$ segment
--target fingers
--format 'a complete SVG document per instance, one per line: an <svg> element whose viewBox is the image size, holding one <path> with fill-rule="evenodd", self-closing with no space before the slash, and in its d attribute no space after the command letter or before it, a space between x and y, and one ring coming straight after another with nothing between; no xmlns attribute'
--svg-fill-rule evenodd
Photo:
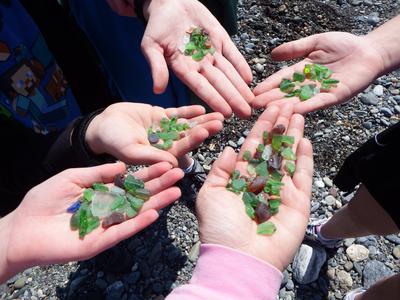
<svg viewBox="0 0 400 300"><path fill-rule="evenodd" d="M253 102L252 104L255 105L260 106L259 101L257 101L257 97L261 94L269 91L276 88L279 88L281 82L283 78L287 78L288 79L292 78L293 73L297 71L301 73L303 69L305 65L305 64L309 62L308 60L304 60L302 61L289 67L282 68L282 69L268 77L268 78L261 83L257 85L253 92L254 92L256 98Z"/></svg>
<svg viewBox="0 0 400 300"><path fill-rule="evenodd" d="M204 188L213 187L226 187L230 179L231 175L235 169L237 155L234 150L230 147L226 147L218 159L214 162L210 171L203 186Z"/></svg>
<svg viewBox="0 0 400 300"><path fill-rule="evenodd" d="M148 41L148 37L144 36L141 45L142 51L144 55L150 66L153 80L153 90L155 94L160 94L164 92L167 86L169 78L169 73L167 65L163 53L163 49L157 44L152 41Z"/></svg>
<svg viewBox="0 0 400 300"><path fill-rule="evenodd" d="M224 117L228 118L232 115L232 110L228 103L224 99L217 91L208 81L207 79L196 71L191 71L183 75L182 80L191 88L193 92L211 107L215 111L222 113Z"/></svg>
<svg viewBox="0 0 400 300"><path fill-rule="evenodd" d="M121 241L126 239L130 237L152 224L158 217L158 213L154 210L148 210L142 213L141 213L134 218L126 221L118 225L112 226L105 230L101 235L94 243L98 253L99 253L117 244Z"/></svg>
<svg viewBox="0 0 400 300"><path fill-rule="evenodd" d="M296 154L297 158L296 163L296 168L295 172L293 176L293 182L297 189L300 190L310 197L311 195L312 182L313 168L313 150L310 141L305 138L302 138L299 143L297 149Z"/></svg>
<svg viewBox="0 0 400 300"><path fill-rule="evenodd" d="M189 106L184 106L177 108L169 108L165 109L165 112L169 119L175 116L179 118L190 119L203 115L207 112L206 111L204 107L200 105L193 105Z"/></svg>
<svg viewBox="0 0 400 300"><path fill-rule="evenodd" d="M153 196L147 201L144 204L140 211L141 212L151 209L159 210L171 204L178 199L181 195L181 190L177 187L171 187Z"/></svg>
<svg viewBox="0 0 400 300"><path fill-rule="evenodd" d="M145 187L151 191L151 195L155 195L162 192L163 191L172 186L178 181L183 178L184 174L182 170L179 168L175 168L173 169L168 171L158 175L158 176L153 177L153 179L145 183Z"/></svg>
<svg viewBox="0 0 400 300"><path fill-rule="evenodd" d="M134 176L139 179L145 182L149 182L154 179L156 179L172 169L172 167L169 163L165 162L160 162L150 166L142 169L138 171L133 173Z"/></svg>
<svg viewBox="0 0 400 300"><path fill-rule="evenodd" d="M223 56L233 65L236 70L247 84L251 83L253 78L252 74L251 69L246 61L243 56L236 47L230 38L228 34L226 34L223 40L222 51Z"/></svg>
<svg viewBox="0 0 400 300"><path fill-rule="evenodd" d="M315 50L319 36L320 35L314 35L307 37L281 45L274 49L271 53L272 59L277 61L290 60L295 59L301 57L306 57Z"/></svg>
<svg viewBox="0 0 400 300"><path fill-rule="evenodd" d="M151 165L160 162L166 161L173 166L177 166L178 164L176 157L172 154L166 151L156 148L149 144L148 145L138 144L133 144L121 150L120 159L128 164L145 165Z"/></svg>
<svg viewBox="0 0 400 300"><path fill-rule="evenodd" d="M124 163L118 162L119 163L108 164L92 167L86 168L82 168L68 169L60 174L66 174L70 179L78 184L83 187L88 187L97 182L109 183L114 181L114 177L118 174L126 172L126 168Z"/></svg>
<svg viewBox="0 0 400 300"><path fill-rule="evenodd" d="M275 106L271 106L262 113L258 120L257 120L242 146L240 151L239 158L242 159L243 153L247 150L254 154L258 145L262 142L262 136L264 131L271 131L277 119L280 112L279 108Z"/></svg>
<svg viewBox="0 0 400 300"><path fill-rule="evenodd" d="M243 118L248 118L251 114L251 109L249 105L236 88L229 80L222 71L215 67L209 62L202 63L201 73L230 106L233 111L238 117Z"/></svg>
<svg viewBox="0 0 400 300"><path fill-rule="evenodd" d="M213 113L209 113L198 117L192 118L188 120L189 122L195 124L196 126L207 123L211 121L218 121L222 122L224 121L224 117L221 113L215 112Z"/></svg>
<svg viewBox="0 0 400 300"><path fill-rule="evenodd" d="M214 55L215 63L214 61L214 66L222 71L225 75L235 87L246 101L247 103L251 103L254 99L254 95L247 84L240 75L234 67L224 56L217 52Z"/></svg>
<svg viewBox="0 0 400 300"><path fill-rule="evenodd" d="M296 153L298 145L298 144L303 137L304 131L304 118L302 115L298 114L294 114L290 119L290 123L289 123L287 132L285 134L289 136L293 136L295 141L293 146L292 147L293 151Z"/></svg>
<svg viewBox="0 0 400 300"><path fill-rule="evenodd" d="M192 150L198 148L204 141L206 139L210 136L210 133L217 132L222 129L222 123L219 121L215 121L209 123L209 128L207 129L200 127L195 128L190 131L189 135L175 142L170 150L168 151L177 157L181 157Z"/></svg>

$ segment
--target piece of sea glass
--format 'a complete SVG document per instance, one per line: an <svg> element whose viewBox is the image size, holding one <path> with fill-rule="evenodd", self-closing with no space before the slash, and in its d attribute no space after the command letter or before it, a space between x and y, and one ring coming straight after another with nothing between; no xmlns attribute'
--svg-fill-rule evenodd
<svg viewBox="0 0 400 300"><path fill-rule="evenodd" d="M102 218L107 216L111 214L112 212L112 206L115 201L115 197L112 194L108 193L100 192L96 192L93 197L93 199L90 206L90 209L93 215Z"/></svg>
<svg viewBox="0 0 400 300"><path fill-rule="evenodd" d="M258 176L252 180L248 185L247 187L247 191L256 194L260 193L263 189L265 184L266 184L266 177L262 176Z"/></svg>
<svg viewBox="0 0 400 300"><path fill-rule="evenodd" d="M266 222L259 224L257 228L257 232L258 234L267 235L271 235L276 232L276 226L270 221L266 221Z"/></svg>
<svg viewBox="0 0 400 300"><path fill-rule="evenodd" d="M123 214L118 212L113 212L112 214L107 217L103 219L102 223L102 227L105 228L107 228L113 225L119 224L125 221L125 218Z"/></svg>
<svg viewBox="0 0 400 300"><path fill-rule="evenodd" d="M255 210L257 221L260 223L262 223L270 219L272 215L270 212L268 205L264 203L259 203L256 208Z"/></svg>

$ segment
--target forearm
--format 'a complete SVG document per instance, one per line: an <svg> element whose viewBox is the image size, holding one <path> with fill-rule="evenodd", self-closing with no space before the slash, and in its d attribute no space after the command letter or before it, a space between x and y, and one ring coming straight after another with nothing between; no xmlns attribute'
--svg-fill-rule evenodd
<svg viewBox="0 0 400 300"><path fill-rule="evenodd" d="M397 16L379 27L367 35L366 38L370 39L372 43L378 50L382 56L383 68L381 75L389 73L391 71L400 67L400 37L399 33L400 25L400 16Z"/></svg>
<svg viewBox="0 0 400 300"><path fill-rule="evenodd" d="M201 245L200 256L192 278L190 283L177 288L167 297L167 300L192 300L221 299L239 300L243 299L262 300L271 300L275 299L278 292L282 278L281 272L272 266L253 257L233 249L217 245L208 245Z"/></svg>

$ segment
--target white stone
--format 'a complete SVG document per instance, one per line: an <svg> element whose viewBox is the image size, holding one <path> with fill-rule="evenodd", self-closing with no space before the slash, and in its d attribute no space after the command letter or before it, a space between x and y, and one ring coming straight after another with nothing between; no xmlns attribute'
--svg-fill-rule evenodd
<svg viewBox="0 0 400 300"><path fill-rule="evenodd" d="M326 186L331 187L333 186L333 182L332 181L329 177L325 176L324 178L323 176L323 182L324 182Z"/></svg>
<svg viewBox="0 0 400 300"><path fill-rule="evenodd" d="M343 270L340 270L336 275L339 282L339 285L345 288L347 287L348 288L352 286L353 285L353 281L350 274L347 272Z"/></svg>
<svg viewBox="0 0 400 300"><path fill-rule="evenodd" d="M384 89L382 85L377 85L373 90L374 94L377 96L383 96L384 93Z"/></svg>
<svg viewBox="0 0 400 300"><path fill-rule="evenodd" d="M331 206L335 205L336 201L336 198L331 195L327 195L329 196L325 197L325 203L330 206Z"/></svg>
<svg viewBox="0 0 400 300"><path fill-rule="evenodd" d="M314 183L315 186L319 188L324 188L325 186L324 182L321 180L316 180Z"/></svg>
<svg viewBox="0 0 400 300"><path fill-rule="evenodd" d="M356 244L353 244L345 250L348 256L352 261L356 262L361 261L368 258L369 254L369 251L365 246Z"/></svg>

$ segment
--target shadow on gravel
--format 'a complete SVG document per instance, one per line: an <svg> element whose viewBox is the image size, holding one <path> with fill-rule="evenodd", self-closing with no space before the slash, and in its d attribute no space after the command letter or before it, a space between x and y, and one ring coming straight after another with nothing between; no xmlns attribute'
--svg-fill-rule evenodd
<svg viewBox="0 0 400 300"><path fill-rule="evenodd" d="M172 206L163 209L157 222L133 237L87 261L79 262L79 268L71 277L66 288L57 288L57 296L61 299L104 300L121 300L163 299L175 287L174 283L177 279L179 270L181 270L187 261L187 257L183 255L180 249L173 244L173 240L168 235L167 218Z"/></svg>

